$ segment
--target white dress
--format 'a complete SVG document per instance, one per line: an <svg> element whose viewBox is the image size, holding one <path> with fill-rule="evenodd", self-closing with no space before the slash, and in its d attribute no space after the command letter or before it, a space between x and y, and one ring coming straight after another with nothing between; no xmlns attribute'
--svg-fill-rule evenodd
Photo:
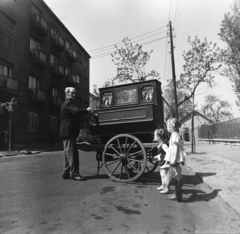
<svg viewBox="0 0 240 234"><path fill-rule="evenodd" d="M185 158L183 152L182 154L183 148L181 138L178 132L173 132L169 141L169 145L168 152L166 155L165 159L170 162L170 164L185 162ZM173 147L176 145L177 145L177 147ZM177 149L177 153L176 151Z"/></svg>

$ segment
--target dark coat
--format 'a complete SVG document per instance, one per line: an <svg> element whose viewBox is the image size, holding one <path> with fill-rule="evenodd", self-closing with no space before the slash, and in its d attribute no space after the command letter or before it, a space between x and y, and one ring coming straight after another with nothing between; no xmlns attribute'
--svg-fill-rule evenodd
<svg viewBox="0 0 240 234"><path fill-rule="evenodd" d="M60 133L60 137L65 138L77 138L80 130L80 118L81 114L86 114L89 112L85 109L76 107L72 100L68 99L66 99L61 108L61 118Z"/></svg>

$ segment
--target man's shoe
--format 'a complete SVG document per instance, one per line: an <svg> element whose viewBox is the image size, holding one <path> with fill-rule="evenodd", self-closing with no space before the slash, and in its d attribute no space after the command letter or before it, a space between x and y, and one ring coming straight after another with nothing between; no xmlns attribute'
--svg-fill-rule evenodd
<svg viewBox="0 0 240 234"><path fill-rule="evenodd" d="M71 179L79 181L86 181L86 178L80 175L75 175L77 176L72 176Z"/></svg>
<svg viewBox="0 0 240 234"><path fill-rule="evenodd" d="M68 174L63 174L62 177L64 180L69 179L70 179L70 175Z"/></svg>

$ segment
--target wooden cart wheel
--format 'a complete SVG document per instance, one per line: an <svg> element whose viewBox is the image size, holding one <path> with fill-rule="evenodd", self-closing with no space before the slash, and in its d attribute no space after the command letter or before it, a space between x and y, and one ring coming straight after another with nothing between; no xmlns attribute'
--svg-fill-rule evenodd
<svg viewBox="0 0 240 234"><path fill-rule="evenodd" d="M150 174L155 171L155 170L158 166L158 161L155 160L154 157L156 155L156 151L155 153L154 149L150 149L152 150L147 151L147 163L144 171L144 175L146 175Z"/></svg>
<svg viewBox="0 0 240 234"><path fill-rule="evenodd" d="M112 180L120 182L130 182L134 181L141 176L145 169L147 161L146 151L143 145L139 139L129 134L119 134L108 141L105 146L103 154L103 163L105 171Z"/></svg>
<svg viewBox="0 0 240 234"><path fill-rule="evenodd" d="M158 162L152 157L156 156L151 152L147 152L149 151L145 152L147 153L147 162L145 168L145 170L143 172L143 176L148 175L155 171L155 170L158 166ZM137 163L136 162L134 166L137 167ZM132 169L131 172L131 173L135 173Z"/></svg>

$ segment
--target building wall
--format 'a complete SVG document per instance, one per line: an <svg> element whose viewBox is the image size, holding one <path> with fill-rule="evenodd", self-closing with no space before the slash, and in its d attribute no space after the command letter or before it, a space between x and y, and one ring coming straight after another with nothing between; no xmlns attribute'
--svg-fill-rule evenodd
<svg viewBox="0 0 240 234"><path fill-rule="evenodd" d="M192 121L191 117L184 122L182 122L182 125L180 130L182 135L183 139L188 138L189 141L192 141ZM209 121L202 117L203 116L195 115L194 118L194 135L196 143L198 140L198 128L202 125L209 124ZM187 130L188 136L189 137L185 137L184 135L184 132L186 132Z"/></svg>
<svg viewBox="0 0 240 234"><path fill-rule="evenodd" d="M57 88L58 98L64 101L65 97L64 91L66 87L71 86L76 88L77 92L77 104L81 107L89 107L89 60L90 56L76 39L42 0L0 0L0 19L4 20L5 24L0 24L0 64L8 66L12 68L12 79L19 81L18 90L12 90L7 87L0 86L0 102L10 101L11 97L17 97L18 103L18 107L12 114L12 127L15 133L15 143L21 145L29 146L33 144L48 142L50 139L51 116L57 118L57 133L59 133L60 119L60 109L61 105L52 105L51 89L53 86ZM53 75L50 63L50 53L58 57L58 64L64 68L69 68L74 76L78 75L81 79L80 83L74 82L69 82L69 78L65 73L61 77ZM32 4L40 10L42 19L48 23L47 34L43 36L32 27ZM39 63L32 62L32 55L30 52L30 38L36 40L41 46L41 52L46 55L46 63L44 67L40 66ZM45 101L29 97L29 75L39 78L39 90L45 92ZM28 112L39 114L39 132L28 132L28 126L29 122L28 117ZM52 42L51 29L52 27L59 29L59 34L64 41L63 51L55 48ZM66 39L72 44L72 48L77 52L76 60L70 60L67 55L66 44ZM8 126L9 113L5 112L0 114L0 132ZM83 117L81 125L86 127L89 121ZM84 59L87 65L85 66Z"/></svg>

